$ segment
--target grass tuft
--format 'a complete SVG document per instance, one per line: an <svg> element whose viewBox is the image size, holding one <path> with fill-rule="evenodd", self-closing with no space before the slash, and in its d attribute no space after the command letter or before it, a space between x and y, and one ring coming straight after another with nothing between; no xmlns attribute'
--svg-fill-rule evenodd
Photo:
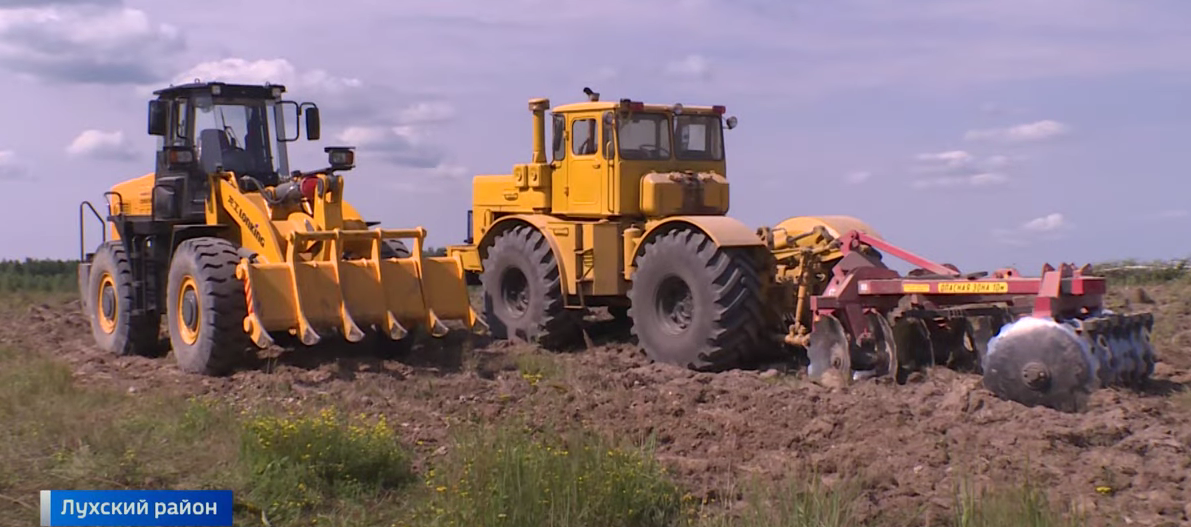
<svg viewBox="0 0 1191 527"><path fill-rule="evenodd" d="M454 451L425 476L427 498L410 523L414 525L498 526L545 525L560 527L600 526L605 527L660 527L674 525L683 514L682 492L669 478L647 449L622 449L591 433L544 434L540 438L522 428L502 427L494 430L474 430L460 438Z"/></svg>

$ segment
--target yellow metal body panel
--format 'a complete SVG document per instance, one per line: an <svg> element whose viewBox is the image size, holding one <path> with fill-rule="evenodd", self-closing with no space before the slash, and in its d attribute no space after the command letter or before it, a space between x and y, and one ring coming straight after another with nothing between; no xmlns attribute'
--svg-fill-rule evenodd
<svg viewBox="0 0 1191 527"><path fill-rule="evenodd" d="M242 261L236 273L244 281L251 312L243 325L259 346L271 344L268 332L288 330L310 346L322 339L318 333L337 328L351 342L364 338L360 325L381 327L392 339L404 338L412 326L425 326L433 336L443 336L447 330L442 320L461 320L472 330L484 325L470 305L461 259L449 257L423 257L424 229L354 229L345 227L363 223L354 209L343 206L343 177L319 175L319 189L307 212L298 210L271 211L259 193L241 193L230 176L216 179L213 196L222 206L208 209L208 222L233 220L241 229L241 245L258 253L257 262ZM412 238L411 257L381 259L380 248L385 239ZM350 251L363 257L348 260L343 257Z"/></svg>
<svg viewBox="0 0 1191 527"><path fill-rule="evenodd" d="M108 195L109 213L113 215L124 214L131 216L150 216L152 212L152 189L155 183L155 174L151 172L145 175L118 183L111 188L111 192L116 195ZM108 223L109 239L118 240L119 234L114 224Z"/></svg>
<svg viewBox="0 0 1191 527"><path fill-rule="evenodd" d="M647 217L655 218L687 213L697 213L713 215L722 215L727 213L729 206L729 184L723 176L714 172L691 174L673 172L669 173L652 172L641 177L640 212Z"/></svg>
<svg viewBox="0 0 1191 527"><path fill-rule="evenodd" d="M287 331L298 336L309 346L321 340L319 333L334 329L353 342L363 338L361 327L376 326L395 339L404 338L412 327L424 326L436 337L446 333L445 320L459 320L475 331L486 326L471 307L464 277L463 261L457 257L422 257L425 229L369 229L356 209L342 200L343 177L318 174L319 190L313 202L270 206L258 191L246 192L238 186L235 175L227 171L209 177L210 192L206 207L206 223L234 226L226 234L232 242L256 254L252 261L242 259L236 273L243 282L249 313L242 325L259 347L272 344L271 332ZM109 208L113 214L151 215L154 173L114 185L119 198L111 198ZM413 238L411 258L380 258L380 248L385 239ZM362 257L345 259L347 252Z"/></svg>
<svg viewBox="0 0 1191 527"><path fill-rule="evenodd" d="M818 260L828 262L842 257L840 250L828 250L826 245L830 239L836 239L850 231L856 230L877 238L881 238L880 234L873 228L858 218L841 215L827 215L823 216L803 216L787 218L772 228L774 252L781 258L784 254L796 252L803 249L819 250ZM827 236L816 235L816 229L822 229Z"/></svg>

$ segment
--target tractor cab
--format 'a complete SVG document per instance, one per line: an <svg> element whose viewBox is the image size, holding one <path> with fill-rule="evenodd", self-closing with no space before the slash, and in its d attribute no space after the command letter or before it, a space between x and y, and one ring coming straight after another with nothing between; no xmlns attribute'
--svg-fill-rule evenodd
<svg viewBox="0 0 1191 527"><path fill-rule="evenodd" d="M618 101L600 101L599 94L587 88L588 101L551 107L552 141L551 168L555 193L553 203L553 212L580 217L657 217L679 214L725 214L727 209L724 128L735 128L736 117L724 118L725 106L685 106L681 104L650 104L625 98Z"/></svg>
<svg viewBox="0 0 1191 527"><path fill-rule="evenodd" d="M217 82L197 82L154 91L157 98L148 103L148 134L160 137L153 184L152 205L154 219L185 222L203 220L205 198L210 193L208 175L219 170L234 173L244 191L249 192L275 186L289 178L287 143L297 140L301 134L301 115L305 116L305 135L308 140L319 140L320 126L318 107L312 103L300 103L281 99L286 87L279 85L246 85ZM292 117L294 131L286 130L287 117Z"/></svg>

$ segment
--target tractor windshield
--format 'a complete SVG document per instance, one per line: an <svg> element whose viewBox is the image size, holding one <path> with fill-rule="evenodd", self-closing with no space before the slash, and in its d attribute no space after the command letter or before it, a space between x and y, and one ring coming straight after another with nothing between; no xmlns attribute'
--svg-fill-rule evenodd
<svg viewBox="0 0 1191 527"><path fill-rule="evenodd" d="M720 161L724 160L723 135L721 119L718 115L678 115L676 119L675 129L676 147L676 158L680 160L703 161Z"/></svg>
<svg viewBox="0 0 1191 527"><path fill-rule="evenodd" d="M666 160L671 158L671 129L667 115L662 113L637 113L619 116L618 133L618 149L621 159L638 160Z"/></svg>
<svg viewBox="0 0 1191 527"><path fill-rule="evenodd" d="M279 180L279 174L286 169L283 151L275 155L270 145L277 144L276 137L277 131L270 126L274 114L272 102L257 100L218 100L212 104L209 100L196 102L194 128L197 132L196 144L199 160L205 171L210 172L218 165L239 175L252 176L266 185L276 184Z"/></svg>

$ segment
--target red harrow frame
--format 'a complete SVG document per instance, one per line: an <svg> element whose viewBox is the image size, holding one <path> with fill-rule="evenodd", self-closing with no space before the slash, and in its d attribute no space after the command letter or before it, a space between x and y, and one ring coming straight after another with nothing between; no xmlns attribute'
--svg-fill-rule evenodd
<svg viewBox="0 0 1191 527"><path fill-rule="evenodd" d="M1090 275L1090 266L1044 265L1040 277L1024 277L1014 268L963 274L953 266L938 264L864 232L850 231L836 240L843 257L832 269L832 276L822 293L809 298L813 321L807 348L811 378L833 369L843 374L845 382L872 375L893 374L900 384L914 371L939 364L982 373L985 386L998 396L1031 406L1041 405L1065 411L1079 411L1092 391L1105 385L1141 383L1152 374L1156 356L1149 341L1154 319L1150 313L1116 314L1104 308L1107 279ZM903 277L865 249L865 245L919 267Z"/></svg>

